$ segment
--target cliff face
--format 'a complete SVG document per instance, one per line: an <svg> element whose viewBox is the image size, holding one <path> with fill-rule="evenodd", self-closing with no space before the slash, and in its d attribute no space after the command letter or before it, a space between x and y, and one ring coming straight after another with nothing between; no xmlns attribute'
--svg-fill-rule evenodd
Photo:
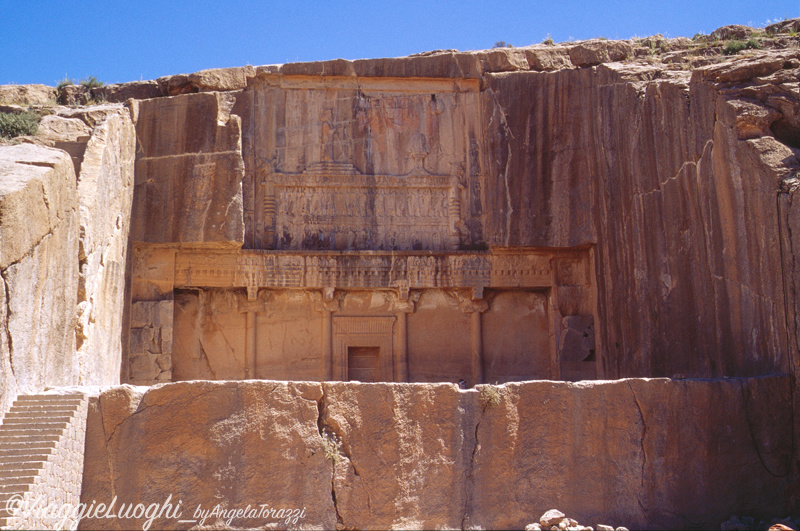
<svg viewBox="0 0 800 531"><path fill-rule="evenodd" d="M199 520L198 506L210 512L217 505L232 510L263 505L277 509L305 509L304 518L292 526L274 517L238 517L227 523L232 527L389 528L522 528L551 507L563 507L580 521L592 525L611 521L632 528L714 528L734 510L759 517L788 511L780 494L789 485L791 461L791 384L787 377L708 381L632 380L573 384L541 381L465 390L446 384L383 384L284 382L180 382L146 390L127 386L105 391L90 404L82 501L146 504L183 500L182 518ZM140 527L147 518L113 519L82 519L81 529L126 529ZM158 517L153 528L175 528L175 520ZM212 517L203 524L212 525L225 518Z"/></svg>
<svg viewBox="0 0 800 531"><path fill-rule="evenodd" d="M1 311L3 332L0 336L0 410L5 411L20 391L41 389L43 385L68 385L75 382L77 363L75 352L75 311L77 288L78 221L74 169L68 155L62 151L34 146L16 146L0 150L0 173L3 177L0 204L2 223L0 266L3 282Z"/></svg>
<svg viewBox="0 0 800 531"><path fill-rule="evenodd" d="M177 379L276 378L325 382L193 382L107 389L92 403L87 432L83 501L156 504L180 496L188 519L198 506L306 508L304 524L322 527L519 528L553 506L593 525L607 519L636 528L715 527L732 513L772 516L797 508L800 350L800 212L794 196L800 184L800 56L797 19L756 34L748 28L726 27L706 38L584 42L475 52L438 51L405 58L308 63L220 69L96 89L0 88L0 102L33 105L43 113L39 136L0 149L0 413L18 393L81 384L160 383ZM527 382L462 390L445 382L399 385L337 382L357 375L388 381L509 381L527 378L582 379L643 377L612 382ZM71 108L42 105L55 95L72 106L96 98L129 103ZM82 527L139 527L143 520L83 520ZM733 39L752 38L759 49L736 54ZM242 521L241 526L282 524L275 519Z"/></svg>
<svg viewBox="0 0 800 531"><path fill-rule="evenodd" d="M603 364L606 376L708 376L765 374L789 370L782 260L789 251L780 244L782 225L777 214L776 195L784 178L791 176L798 166L793 150L773 137L767 123L756 129L747 113L755 109L775 120L780 114L750 97L774 91L788 92L795 102L798 94L782 85L784 78L797 78L797 53L755 58L735 82L719 83L725 76L709 67L671 76L654 67L615 64L549 73L490 74L487 81L485 123L492 126L486 231L493 245L572 246L587 243L596 244L602 334L607 354ZM727 68L744 70L744 64ZM741 96L749 86L748 100Z"/></svg>
<svg viewBox="0 0 800 531"><path fill-rule="evenodd" d="M161 217L135 213L138 242L222 242L257 249L334 248L391 248L395 236L368 232L339 241L320 228L319 235L268 228L282 219L272 187L279 179L294 178L313 160L353 162L350 170L366 175L414 173L410 152L421 150L426 171L443 173L457 167L460 188L458 248L592 246L596 279L598 373L610 377L645 376L720 377L780 373L792 370L789 354L797 351L795 319L794 264L791 230L793 185L782 185L799 168L795 152L799 129L797 80L800 55L780 36L769 42L778 48L728 58L687 39L624 42L593 41L563 46L539 46L464 54L447 51L400 59L325 62L210 71L158 80L161 93L182 95L142 102L141 135L148 144L150 123L164 108L199 116L212 91L227 90L230 116L241 116L242 164L223 171L209 188L199 163L181 171L180 183L160 184L142 169L140 181L150 183L136 204L157 206L171 216L169 223L153 222ZM585 293L563 286L556 288L561 314L595 312ZM376 109L410 132L380 148L380 126L370 112ZM375 90L394 91L395 115L368 95ZM164 226L194 226L205 222L205 233L185 231L163 237ZM422 237L407 244L435 250L446 243ZM179 192L209 197L209 205L173 195ZM177 129L211 132L186 118ZM245 235L218 231L242 223ZM339 151L325 152L325 123L329 140ZM182 138L170 127L156 137ZM216 219L223 210L231 220L227 225ZM719 39L745 30L728 28ZM161 150L176 156L168 141ZM236 200L241 181L241 206Z"/></svg>
<svg viewBox="0 0 800 531"><path fill-rule="evenodd" d="M4 281L2 312L2 370L0 374L0 412L4 413L19 393L34 393L53 386L118 384L125 334L127 254L133 186L134 134L129 112L118 105L61 111L42 118L37 138L28 140L40 145L22 144L0 148L2 166L0 268Z"/></svg>

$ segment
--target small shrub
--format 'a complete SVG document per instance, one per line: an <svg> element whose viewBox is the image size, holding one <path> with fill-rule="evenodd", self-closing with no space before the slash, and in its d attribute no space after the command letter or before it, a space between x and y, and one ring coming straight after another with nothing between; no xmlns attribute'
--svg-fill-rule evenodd
<svg viewBox="0 0 800 531"><path fill-rule="evenodd" d="M479 398L484 409L489 409L498 406L501 401L501 392L499 388L493 385L487 385L481 388Z"/></svg>
<svg viewBox="0 0 800 531"><path fill-rule="evenodd" d="M542 44L546 45L551 46L555 44L554 41L550 35L548 35L542 42Z"/></svg>
<svg viewBox="0 0 800 531"><path fill-rule="evenodd" d="M38 131L38 126L39 116L34 112L12 113L0 112L0 137L9 139L25 135L35 135Z"/></svg>
<svg viewBox="0 0 800 531"><path fill-rule="evenodd" d="M57 83L57 89L60 89L66 86L70 86L75 84L73 79L66 77Z"/></svg>
<svg viewBox="0 0 800 531"><path fill-rule="evenodd" d="M327 428L322 436L322 443L326 459L328 459L332 464L338 463L341 458L341 439L334 433L329 432Z"/></svg>
<svg viewBox="0 0 800 531"><path fill-rule="evenodd" d="M99 105L107 103L107 96L104 94L96 94L92 93L89 104L90 103L91 103Z"/></svg>
<svg viewBox="0 0 800 531"><path fill-rule="evenodd" d="M79 84L85 87L90 89L99 87L104 85L104 82L100 81L94 76L89 76L81 80Z"/></svg>
<svg viewBox="0 0 800 531"><path fill-rule="evenodd" d="M724 55L737 55L740 51L748 49L760 49L762 46L755 39L751 39L747 41L736 41L736 40L727 42L722 51Z"/></svg>
<svg viewBox="0 0 800 531"><path fill-rule="evenodd" d="M493 48L511 48L515 47L513 45L501 40L502 41L496 41L493 46Z"/></svg>
<svg viewBox="0 0 800 531"><path fill-rule="evenodd" d="M692 38L693 41L703 40L706 37L704 33L700 32L697 33L696 32Z"/></svg>

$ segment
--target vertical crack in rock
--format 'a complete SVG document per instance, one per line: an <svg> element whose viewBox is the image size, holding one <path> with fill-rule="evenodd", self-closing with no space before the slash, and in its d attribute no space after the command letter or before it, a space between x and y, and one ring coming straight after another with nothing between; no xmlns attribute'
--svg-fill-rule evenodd
<svg viewBox="0 0 800 531"><path fill-rule="evenodd" d="M791 330L794 329L797 335L797 323L791 323L791 317L794 313L791 308L791 304L797 300L797 287L794 281L796 268L795 252L793 246L793 238L790 220L790 212L792 205L795 191L800 187L800 178L797 173L793 176L785 178L781 183L776 195L776 209L779 233L778 237L779 245L781 273L783 278L784 298L784 307L787 341L787 354L790 373L794 373L793 366L797 364L798 344L792 344ZM789 268L788 275L785 268Z"/></svg>
<svg viewBox="0 0 800 531"><path fill-rule="evenodd" d="M210 363L207 353L203 345L203 341L198 341L198 344L202 360L205 362L205 366L208 371L212 376L214 380L218 380L218 378Z"/></svg>
<svg viewBox="0 0 800 531"><path fill-rule="evenodd" d="M625 380L630 390L640 416L642 424L642 430L640 443L642 454L641 477L640 495L637 497L637 501L643 513L644 518L650 523L648 512L643 503L642 498L645 491L645 479L647 460L647 456L645 448L645 441L647 434L647 425L643 414L643 410L636 394L629 380Z"/></svg>
<svg viewBox="0 0 800 531"><path fill-rule="evenodd" d="M8 324L11 315L10 300L10 292L7 279L6 278L7 270L1 271L0 272L3 282L2 288L4 291L5 308L6 316L5 322L3 327L7 345L9 357L9 366L14 379L16 382L16 374L15 374L13 358L12 337Z"/></svg>
<svg viewBox="0 0 800 531"><path fill-rule="evenodd" d="M469 510L472 500L472 493L474 489L474 474L473 476L476 454L479 447L478 432L484 412L482 407L474 430L474 443L470 458L469 466L465 473L464 490L464 506L461 527L462 530L467 529L467 519L469 515Z"/></svg>
<svg viewBox="0 0 800 531"><path fill-rule="evenodd" d="M113 434L109 436L106 430L102 402L99 394L97 397L97 404L100 420L100 426L103 431L106 457L108 465L110 490L111 499L116 498L115 485L115 464L116 460L112 458L112 453L110 447L110 441ZM88 412L87 414L87 423L88 421Z"/></svg>
<svg viewBox="0 0 800 531"><path fill-rule="evenodd" d="M322 393L320 397L317 401L317 408L318 412L317 425L318 431L320 436L323 441L323 445L326 453L325 459L330 462L331 476L331 497L336 516L337 523L336 526L338 530L344 528L343 519L339 511L336 492L335 483L336 463L335 459L331 459L327 456L328 451L327 444L333 444L332 438L328 435L334 431L325 422L324 417L326 414L327 404L324 384L322 387Z"/></svg>

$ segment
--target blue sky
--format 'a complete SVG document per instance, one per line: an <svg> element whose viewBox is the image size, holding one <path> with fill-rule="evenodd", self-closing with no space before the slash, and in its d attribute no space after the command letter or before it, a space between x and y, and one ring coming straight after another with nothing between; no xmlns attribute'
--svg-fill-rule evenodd
<svg viewBox="0 0 800 531"><path fill-rule="evenodd" d="M0 0L0 83L39 83L54 85L66 76L77 80L92 75L107 83L147 79L210 68L346 58L393 57L437 49L471 50L489 48L500 39L518 47L539 42L550 36L557 42L597 37L622 38L660 34L671 37L708 33L723 25L736 23L762 27L769 21L800 17L800 0L714 0L636 1L610 0L589 3L570 0L481 2L470 0L406 1L260 1L215 2L203 0L141 0L136 2L64 0Z"/></svg>

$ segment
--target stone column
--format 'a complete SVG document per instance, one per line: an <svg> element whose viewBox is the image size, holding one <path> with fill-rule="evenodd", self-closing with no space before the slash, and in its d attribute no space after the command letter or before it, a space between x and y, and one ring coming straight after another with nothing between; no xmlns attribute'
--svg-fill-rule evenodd
<svg viewBox="0 0 800 531"><path fill-rule="evenodd" d="M463 298L461 304L462 311L471 314L471 349L472 353L471 362L471 371L472 385L484 383L484 377L485 373L484 368L483 343L482 330L482 319L481 314L489 309L488 301L483 298L483 287L479 288L474 288L471 299Z"/></svg>
<svg viewBox="0 0 800 531"><path fill-rule="evenodd" d="M266 310L266 298L259 299L258 293L260 289L256 286L247 286L247 300L240 302L239 309L240 313L246 313L246 331L245 354L245 379L257 379L257 351L256 347L257 343L257 313Z"/></svg>
<svg viewBox="0 0 800 531"><path fill-rule="evenodd" d="M398 295L397 300L392 303L392 310L397 318L396 337L397 335L396 348L393 363L393 380L396 382L409 382L408 359L408 338L407 315L415 312L415 306L420 297L420 292L414 292L409 297L409 289L406 287L398 290Z"/></svg>
<svg viewBox="0 0 800 531"><path fill-rule="evenodd" d="M346 367L342 364L342 360L334 360L333 349L333 340L332 317L333 312L340 311L340 302L336 295L334 288L323 288L322 296L316 293L317 306L317 310L323 313L322 328L322 373L324 381L344 380L345 371Z"/></svg>

